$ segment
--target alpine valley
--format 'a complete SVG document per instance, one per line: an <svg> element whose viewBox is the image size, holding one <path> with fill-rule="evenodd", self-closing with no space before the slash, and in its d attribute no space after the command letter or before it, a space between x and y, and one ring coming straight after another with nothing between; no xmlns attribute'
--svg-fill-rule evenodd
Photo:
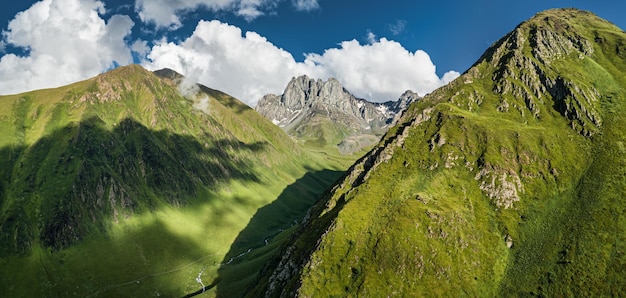
<svg viewBox="0 0 626 298"><path fill-rule="evenodd" d="M126 66L68 86L0 97L0 296L7 297L181 297L382 297L618 296L626 294L626 32L589 12L575 9L554 9L536 14L490 47L471 68L454 81L421 98L408 90L397 102L374 104L355 98L336 80L321 81L299 76L289 83L283 95L266 95L255 110L231 96L187 80L173 70L148 71L137 65Z"/></svg>
<svg viewBox="0 0 626 298"><path fill-rule="evenodd" d="M0 297L134 296L183 296L199 291L221 296L240 296L264 263L318 198L355 160L355 156L334 155L309 150L295 143L286 133L240 101L216 90L186 82L182 76L168 69L150 73L138 65L118 68L89 80L64 87L1 97L0 122L0 238Z"/></svg>

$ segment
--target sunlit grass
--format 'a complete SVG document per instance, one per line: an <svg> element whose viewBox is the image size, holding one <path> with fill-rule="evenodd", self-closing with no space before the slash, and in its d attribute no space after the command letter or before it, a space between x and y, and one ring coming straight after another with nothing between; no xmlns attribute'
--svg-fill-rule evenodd
<svg viewBox="0 0 626 298"><path fill-rule="evenodd" d="M410 126L400 124L390 130L375 158L355 166L338 187L313 209L315 218L304 228L292 247L291 262L301 270L282 283L274 284L276 293L293 291L305 297L326 296L459 296L482 297L507 296L610 296L623 294L626 258L626 215L623 198L626 194L626 157L622 140L626 137L626 64L625 37L622 31L586 13L569 10L557 10L543 13L519 28L520 40L505 40L489 53L501 54L500 60L490 61L489 55L455 82L434 92L409 108L405 120ZM539 58L529 45L539 30L546 30L542 47L552 47ZM554 54L571 43L575 45L569 54ZM549 37L554 32L563 33L564 39ZM540 98L531 90L544 90ZM268 290L263 283L257 290ZM361 182L357 177L368 177Z"/></svg>
<svg viewBox="0 0 626 298"><path fill-rule="evenodd" d="M221 291L241 293L287 237L276 229L291 229L294 220L301 218L320 193L335 181L356 156L344 156L320 150L313 151L293 142L283 131L239 101L217 91L207 89L212 99L208 113L193 109L193 99L180 97L175 89L162 84L160 80L137 66L130 66L90 80L65 87L0 98L0 131L5 132L0 139L2 166L12 170L0 172L0 219L14 230L3 232L0 295L17 297L50 296L114 297L119 296L183 296L201 289L198 276L205 286L214 285L209 296ZM80 238L44 243L41 233L44 227L66 220L77 213L80 222L64 222L61 226L77 229ZM260 209L275 202L283 194L277 209L249 224ZM133 202L131 208L122 206L121 200L125 194ZM305 175L331 169L332 174ZM236 256L253 248L251 253L232 261ZM238 268L246 268L244 277ZM231 261L233 267L224 266ZM285 191L292 184L294 189Z"/></svg>

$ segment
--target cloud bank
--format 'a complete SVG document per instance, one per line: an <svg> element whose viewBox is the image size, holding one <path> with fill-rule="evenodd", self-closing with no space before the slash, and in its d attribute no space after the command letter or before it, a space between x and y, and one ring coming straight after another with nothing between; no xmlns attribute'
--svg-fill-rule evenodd
<svg viewBox="0 0 626 298"><path fill-rule="evenodd" d="M410 89L421 95L428 93L456 78L459 74L455 72L447 72L441 79L437 75L435 66L426 52L420 50L413 52L407 50L397 42L383 38L368 45L362 45L355 40L342 42L339 48L328 49L322 55L316 54L307 54L305 64L313 63L322 69L326 77L333 76L343 83L344 87L357 96L376 101L396 100L403 91Z"/></svg>
<svg viewBox="0 0 626 298"><path fill-rule="evenodd" d="M170 68L196 80L201 83L221 90L243 100L249 104L253 104L264 94L277 92L283 88L293 75L299 73L306 73L305 65L297 63L289 53L274 46L263 37L254 32L246 32L243 37L241 29L214 20L199 22L192 36L179 44L171 42L163 42L154 46L148 55L148 61L143 65L149 69L154 70L165 68Z"/></svg>
<svg viewBox="0 0 626 298"><path fill-rule="evenodd" d="M253 106L264 95L269 93L280 94L292 77L305 74L311 77L325 79L336 77L351 92L357 96L374 101L396 100L403 91L410 89L424 95L456 78L460 73L451 71L438 78L435 66L424 51L411 52L397 42L383 38L379 39L369 31L369 44L361 44L355 40L341 42L336 48L327 49L322 53L306 53L303 61L296 61L290 53L274 45L264 37L254 32L243 32L240 28L217 21L199 21L192 35L182 41L173 42L163 39L159 41L128 40L134 22L127 15L114 15L107 20L102 17L106 12L104 4L96 0L43 0L15 16L4 31L0 47L23 48L23 54L7 53L0 58L0 94L11 94L37 89L56 87L92 77L113 67L133 63L133 57L143 60L142 65L151 70L170 68L183 74L192 80L228 93ZM195 3L211 3L217 7L226 7L234 3L263 7L273 0L191 0L165 1L161 4L183 10ZM319 9L317 0L292 0L291 5L302 10ZM176 21L172 14L162 14L172 21Z"/></svg>
<svg viewBox="0 0 626 298"><path fill-rule="evenodd" d="M61 86L94 76L116 64L124 65L132 62L131 52L124 40L135 23L127 16L114 15L107 22L99 16L105 12L104 4L100 1L88 0L45 0L36 3L27 10L17 14L3 33L4 42L13 46L25 49L28 54L23 56L8 53L0 58L0 94L18 93L29 90Z"/></svg>
<svg viewBox="0 0 626 298"><path fill-rule="evenodd" d="M293 77L305 74L311 77L325 79L335 76L352 94L374 101L396 100L403 91L410 89L424 95L458 77L458 72L447 72L441 79L437 76L435 66L426 52L420 50L413 52L407 51L400 43L382 38L376 42L374 38L370 44L362 45L356 40L341 42L338 48L327 49L323 54L306 54L304 62L297 62L290 53L275 46L265 38L254 32L243 33L238 27L215 21L200 21L192 35L181 43L163 42L153 46L144 65L150 69L170 68L193 78L205 85L219 89L241 99L252 106L264 95L269 93L280 94L289 80Z"/></svg>

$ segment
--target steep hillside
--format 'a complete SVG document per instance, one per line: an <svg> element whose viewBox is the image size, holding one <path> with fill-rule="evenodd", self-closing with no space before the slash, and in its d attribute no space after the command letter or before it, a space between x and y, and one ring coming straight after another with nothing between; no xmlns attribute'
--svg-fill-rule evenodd
<svg viewBox="0 0 626 298"><path fill-rule="evenodd" d="M385 135L380 144L353 166L347 175L309 213L302 227L280 256L267 266L251 296L353 296L374 297L397 296L618 296L626 291L626 123L626 32L588 12L571 9L557 9L540 13L520 25L496 43L460 78L411 105L398 124Z"/></svg>
<svg viewBox="0 0 626 298"><path fill-rule="evenodd" d="M412 91L406 91L398 101L391 101L383 103L374 103L361 99L356 98L345 89L338 80L331 78L327 81L310 79L306 75L291 79L282 95L267 94L259 101L255 109L274 123L282 128L290 135L310 146L320 148L339 149L342 154L351 154L365 149L369 149L376 144L389 127L393 125L408 105L420 97Z"/></svg>
<svg viewBox="0 0 626 298"><path fill-rule="evenodd" d="M272 123L241 102L221 92L200 86L182 96L178 85L170 78L161 78L138 66L127 66L66 87L0 97L0 182L0 296L12 297L39 296L184 296L212 283L229 291L228 280L218 275L230 272L223 260L231 250L251 247L276 233L274 228L288 229L313 204L323 189L341 175L342 166L350 160L334 159L304 150ZM288 205L275 210L271 217L249 224L258 209L284 196L284 189L294 184L316 188L300 195ZM248 242L235 243L243 229L248 230ZM246 264L256 269L260 264Z"/></svg>

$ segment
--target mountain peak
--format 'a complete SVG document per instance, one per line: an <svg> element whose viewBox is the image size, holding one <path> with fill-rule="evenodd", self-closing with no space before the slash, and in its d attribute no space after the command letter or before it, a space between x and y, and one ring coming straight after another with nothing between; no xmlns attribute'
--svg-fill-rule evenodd
<svg viewBox="0 0 626 298"><path fill-rule="evenodd" d="M511 32L492 45L478 61L479 64L482 60L497 61L502 58L505 50L516 50L526 54L530 53L542 62L549 62L556 58L576 52L585 55L593 54L594 31L605 29L613 31L622 31L618 27L590 12L573 8L557 8L538 13L531 18L521 23ZM530 50L524 53L523 49Z"/></svg>
<svg viewBox="0 0 626 298"><path fill-rule="evenodd" d="M556 110L570 121L570 125L583 135L591 136L597 133L602 123L602 119L597 106L599 92L595 86L601 84L599 80L603 77L612 82L605 70L599 69L595 61L599 58L603 59L604 54L596 55L598 49L615 53L620 57L626 58L626 47L618 36L624 33L621 29L587 11L569 8L548 10L537 14L532 18L522 23L488 49L478 61L466 72L465 83L471 82L477 79L481 80L488 76L494 82L493 91L503 95L510 95L523 101L518 103L504 97L497 108L501 111L508 111L515 107L522 115L529 112L536 120L547 110L542 107L546 104L546 97L551 98L555 103ZM486 68L493 68L494 72L485 72ZM588 76L599 71L600 76ZM587 82L597 82L591 85Z"/></svg>
<svg viewBox="0 0 626 298"><path fill-rule="evenodd" d="M128 78L133 77L139 75L145 75L151 73L143 67L137 64L128 64L130 65L120 66L107 72L101 74L95 77L98 78L110 79L113 78Z"/></svg>
<svg viewBox="0 0 626 298"><path fill-rule="evenodd" d="M626 34L620 29L588 12L572 9L557 9L543 12L522 23L496 43L462 76L410 106L401 119L310 211L302 227L262 280L266 296L453 296L460 292L470 296L605 296L620 292L626 282L625 255L614 252L626 246L624 223L626 215L614 210L624 210L626 191L625 169L626 85Z"/></svg>
<svg viewBox="0 0 626 298"><path fill-rule="evenodd" d="M401 112L413 101L420 97L412 92L406 92L402 100L383 103L373 103L356 97L347 91L337 79L331 78L325 81L318 79L311 79L307 75L292 78L282 95L266 95L257 103L256 110L281 127L291 135L297 138L314 139L314 143L323 146L329 144L339 146L343 153L359 150L364 146L370 146L398 119ZM347 139L358 136L359 141L353 142Z"/></svg>
<svg viewBox="0 0 626 298"><path fill-rule="evenodd" d="M162 68L164 69L160 69L153 72L156 75L162 78L170 79L175 80L183 79L184 77L183 75L169 68Z"/></svg>
<svg viewBox="0 0 626 298"><path fill-rule="evenodd" d="M307 104L314 98L320 98L328 100L338 100L341 98L346 98L353 97L342 85L338 80L332 77L325 81L318 79L313 79L305 75L294 77L288 84L284 92L285 96L283 96L284 104L290 107L296 107Z"/></svg>
<svg viewBox="0 0 626 298"><path fill-rule="evenodd" d="M585 18L590 18L607 23L609 23L602 19L593 13L589 11L571 7L569 8L555 8L542 11L537 13L532 17L523 23L529 23L539 21L550 21L551 18L558 18L564 20L575 22L579 22Z"/></svg>
<svg viewBox="0 0 626 298"><path fill-rule="evenodd" d="M406 102L410 102L415 101L420 98L419 94L411 90L407 90L400 96L399 101Z"/></svg>

